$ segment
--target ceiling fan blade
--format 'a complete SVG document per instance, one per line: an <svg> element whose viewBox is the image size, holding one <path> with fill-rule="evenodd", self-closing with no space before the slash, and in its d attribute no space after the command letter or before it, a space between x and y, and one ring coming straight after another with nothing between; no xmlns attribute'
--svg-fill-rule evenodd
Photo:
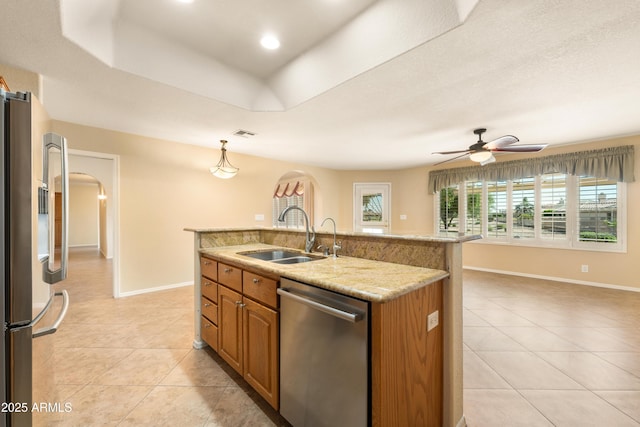
<svg viewBox="0 0 640 427"><path fill-rule="evenodd" d="M465 154L470 152L470 150L466 149L465 150L447 151L439 152L435 152L431 154L444 154L442 155L454 154L465 153Z"/></svg>
<svg viewBox="0 0 640 427"><path fill-rule="evenodd" d="M465 156L469 154L469 152L467 151L462 154L458 156L442 161L435 164L432 166L435 166L452 161ZM436 154L444 154L442 153L433 153Z"/></svg>
<svg viewBox="0 0 640 427"><path fill-rule="evenodd" d="M510 145L515 143L519 141L519 139L512 135L506 135L486 143L483 148L487 149L492 150Z"/></svg>
<svg viewBox="0 0 640 427"><path fill-rule="evenodd" d="M536 145L522 145L491 149L492 152L537 152L543 150L548 144L538 144Z"/></svg>

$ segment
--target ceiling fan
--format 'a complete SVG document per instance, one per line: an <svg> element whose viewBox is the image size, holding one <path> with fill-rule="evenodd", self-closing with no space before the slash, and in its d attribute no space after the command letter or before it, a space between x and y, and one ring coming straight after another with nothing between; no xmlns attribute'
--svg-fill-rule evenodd
<svg viewBox="0 0 640 427"><path fill-rule="evenodd" d="M469 155L470 160L477 162L484 165L495 162L495 158L492 152L538 152L545 148L548 144L522 145L512 146L520 140L512 135L506 135L486 143L482 139L482 134L487 130L484 128L478 128L472 132L478 136L478 141L474 144L470 146L466 150L446 151L432 153L445 155L454 154L461 154L457 156L435 164L437 165L460 158L464 156Z"/></svg>

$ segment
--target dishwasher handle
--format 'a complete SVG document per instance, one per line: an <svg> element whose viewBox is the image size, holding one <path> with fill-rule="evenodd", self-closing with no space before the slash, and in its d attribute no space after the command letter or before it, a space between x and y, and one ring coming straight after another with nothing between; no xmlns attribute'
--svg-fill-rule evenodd
<svg viewBox="0 0 640 427"><path fill-rule="evenodd" d="M338 308L332 307L310 299L294 294L287 288L277 288L277 294L283 297L289 298L300 303L308 306L333 316L352 323L356 323L363 319L364 317L363 313L345 311Z"/></svg>

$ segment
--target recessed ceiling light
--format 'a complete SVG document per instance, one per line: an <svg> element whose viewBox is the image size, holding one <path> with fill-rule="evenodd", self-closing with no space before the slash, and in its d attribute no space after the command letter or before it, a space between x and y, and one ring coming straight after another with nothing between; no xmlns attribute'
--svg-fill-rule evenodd
<svg viewBox="0 0 640 427"><path fill-rule="evenodd" d="M261 38L260 42L262 46L266 49L273 50L278 49L280 46L280 42L277 37L271 34L266 34Z"/></svg>

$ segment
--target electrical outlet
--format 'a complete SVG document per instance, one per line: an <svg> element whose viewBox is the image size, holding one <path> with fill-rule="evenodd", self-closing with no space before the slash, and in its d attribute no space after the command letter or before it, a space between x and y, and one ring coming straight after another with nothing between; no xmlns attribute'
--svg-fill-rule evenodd
<svg viewBox="0 0 640 427"><path fill-rule="evenodd" d="M587 265L581 265L581 272L586 273L590 272L589 271L589 266Z"/></svg>
<svg viewBox="0 0 640 427"><path fill-rule="evenodd" d="M439 322L439 311L436 311L428 315L427 320L427 331L430 331L437 326L438 326Z"/></svg>
<svg viewBox="0 0 640 427"><path fill-rule="evenodd" d="M264 221L265 217L264 214L256 214L254 215L255 221Z"/></svg>
<svg viewBox="0 0 640 427"><path fill-rule="evenodd" d="M401 214L400 216L400 220L407 220L407 215L405 214Z"/></svg>

